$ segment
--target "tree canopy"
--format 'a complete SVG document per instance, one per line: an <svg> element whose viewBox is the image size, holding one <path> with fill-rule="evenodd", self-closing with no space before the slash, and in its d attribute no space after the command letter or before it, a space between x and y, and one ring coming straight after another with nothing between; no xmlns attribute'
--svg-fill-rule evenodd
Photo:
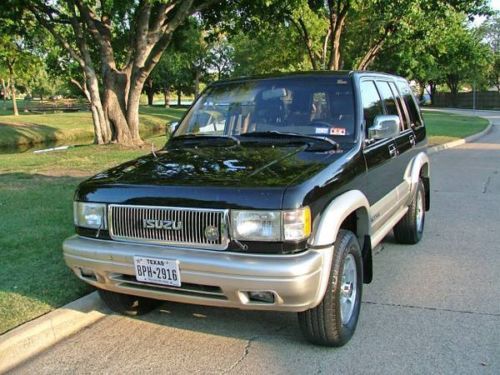
<svg viewBox="0 0 500 375"><path fill-rule="evenodd" d="M11 31L1 30L0 69L14 92L24 85L41 97L52 90L45 82L68 82L88 99L92 113L96 143L116 142L128 145L140 145L138 109L141 93L147 93L149 104L153 104L154 94L162 93L167 106L172 93L198 95L202 86L214 80L235 76L302 70L374 69L396 73L418 81L421 87L430 86L433 93L443 83L455 94L463 83L494 84L500 88L498 16L492 17L478 30L468 22L478 15L492 15L487 0L227 0L103 0L96 2L81 0L4 0L0 5L0 19ZM15 70L11 80L7 66L13 54L17 54L16 62L30 67ZM17 72L30 72L29 77L23 78Z"/></svg>

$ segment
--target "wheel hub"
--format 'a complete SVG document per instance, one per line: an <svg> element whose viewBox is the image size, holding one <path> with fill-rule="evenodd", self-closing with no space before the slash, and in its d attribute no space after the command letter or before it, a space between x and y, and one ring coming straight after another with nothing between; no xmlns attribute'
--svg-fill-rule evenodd
<svg viewBox="0 0 500 375"><path fill-rule="evenodd" d="M341 320L344 325L348 323L353 313L355 307L357 294L357 269L354 257L352 254L348 254L345 259L343 270L342 279L340 287L340 306Z"/></svg>
<svg viewBox="0 0 500 375"><path fill-rule="evenodd" d="M416 209L416 217L417 231L422 233L424 221L424 211L425 213L423 201L424 202L422 191L421 193L420 190L417 194Z"/></svg>

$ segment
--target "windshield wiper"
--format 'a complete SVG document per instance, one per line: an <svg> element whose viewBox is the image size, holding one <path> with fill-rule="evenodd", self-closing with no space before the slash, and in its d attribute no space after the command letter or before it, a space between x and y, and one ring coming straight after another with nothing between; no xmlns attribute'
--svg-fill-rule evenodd
<svg viewBox="0 0 500 375"><path fill-rule="evenodd" d="M292 133L276 131L272 131L256 132L245 133L240 135L240 137L261 137L263 138L271 136L277 136L281 138L299 138L306 139L323 142L327 143L336 148L338 148L338 143L331 139L327 137L307 135L302 134L298 133Z"/></svg>
<svg viewBox="0 0 500 375"><path fill-rule="evenodd" d="M237 144L238 145L240 144L240 140L236 137L231 135L208 135L188 133L188 134L179 135L171 138L170 141L172 142L179 141L183 141L185 140L190 141L194 140L195 141L199 141L222 140L230 140Z"/></svg>

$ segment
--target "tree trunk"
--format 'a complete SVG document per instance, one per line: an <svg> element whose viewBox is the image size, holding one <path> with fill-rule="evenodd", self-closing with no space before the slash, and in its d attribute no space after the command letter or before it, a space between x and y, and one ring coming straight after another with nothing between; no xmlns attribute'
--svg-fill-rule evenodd
<svg viewBox="0 0 500 375"><path fill-rule="evenodd" d="M200 83L201 73L199 69L196 69L195 74L195 82L194 91L195 99L199 96L200 92Z"/></svg>
<svg viewBox="0 0 500 375"><path fill-rule="evenodd" d="M14 116L19 116L19 115L16 98L16 92L14 76L14 70L12 66L9 66L9 75L11 96L13 107Z"/></svg>
<svg viewBox="0 0 500 375"><path fill-rule="evenodd" d="M16 90L14 85L14 81L12 79L11 84L11 93L13 108L14 116L19 116L19 114L16 99Z"/></svg>
<svg viewBox="0 0 500 375"><path fill-rule="evenodd" d="M92 68L86 67L85 71L86 87L84 91L90 103L93 118L94 130L96 134L94 143L101 144L111 143L113 136L111 128L103 106L99 90L99 84L97 76Z"/></svg>
<svg viewBox="0 0 500 375"><path fill-rule="evenodd" d="M147 92L148 107L149 106L153 106L154 100L154 93L153 91L148 89Z"/></svg>
<svg viewBox="0 0 500 375"><path fill-rule="evenodd" d="M457 104L457 100L459 81L458 76L455 74L451 74L447 76L447 84L451 92L452 96L452 105L455 107Z"/></svg>
<svg viewBox="0 0 500 375"><path fill-rule="evenodd" d="M127 106L125 94L129 79L119 72L108 69L103 75L104 90L103 107L113 131L113 140L121 144L131 146L134 144L133 137L127 121Z"/></svg>
<svg viewBox="0 0 500 375"><path fill-rule="evenodd" d="M424 98L425 88L425 81L422 81L418 80L419 90L419 99L421 102Z"/></svg>
<svg viewBox="0 0 500 375"><path fill-rule="evenodd" d="M154 94L155 94L153 86L153 81L149 76L147 80L146 79L145 87L146 95L147 93L148 106L153 106L154 98Z"/></svg>
<svg viewBox="0 0 500 375"><path fill-rule="evenodd" d="M164 100L164 104L165 108L169 108L170 106L170 91L168 87L164 87L163 90Z"/></svg>
<svg viewBox="0 0 500 375"><path fill-rule="evenodd" d="M5 82L6 81L2 78L1 80L3 92L3 109L6 110L7 96L7 88Z"/></svg>
<svg viewBox="0 0 500 375"><path fill-rule="evenodd" d="M431 81L428 82L429 84L430 89L430 93L431 105L434 105L434 101L435 95L437 92L437 84L436 82L431 80Z"/></svg>
<svg viewBox="0 0 500 375"><path fill-rule="evenodd" d="M343 20L341 25L335 29L331 36L332 40L332 44L330 60L329 65L329 70L339 70L340 68L341 51L340 48L340 41L343 29Z"/></svg>
<svg viewBox="0 0 500 375"><path fill-rule="evenodd" d="M328 15L331 32L330 35L330 40L331 46L328 67L329 70L340 70L341 54L341 37L344 30L345 21L349 10L350 10L350 3L346 1L343 5L338 1L336 5L329 1L328 4L329 15Z"/></svg>
<svg viewBox="0 0 500 375"><path fill-rule="evenodd" d="M181 97L182 93L180 89L178 89L177 92L177 105L180 106L181 106Z"/></svg>

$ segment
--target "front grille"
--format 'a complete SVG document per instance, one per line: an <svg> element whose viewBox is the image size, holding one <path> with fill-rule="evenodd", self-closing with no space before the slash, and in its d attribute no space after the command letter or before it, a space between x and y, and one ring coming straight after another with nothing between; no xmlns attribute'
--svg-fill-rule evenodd
<svg viewBox="0 0 500 375"><path fill-rule="evenodd" d="M125 205L109 205L108 218L110 237L115 240L153 243L180 246L185 246L221 250L227 248L228 243L227 224L227 210L200 209L168 207ZM207 227L211 227L208 236Z"/></svg>

